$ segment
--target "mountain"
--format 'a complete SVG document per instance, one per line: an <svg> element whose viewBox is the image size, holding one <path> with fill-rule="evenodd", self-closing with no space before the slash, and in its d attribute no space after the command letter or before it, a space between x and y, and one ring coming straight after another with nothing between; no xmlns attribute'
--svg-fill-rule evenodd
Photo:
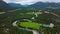
<svg viewBox="0 0 60 34"><path fill-rule="evenodd" d="M35 8L36 10L40 10L41 9L45 11L48 11L54 13L58 15L60 15L60 3L56 3L52 2L53 3L45 2L38 2L34 4L33 4L27 7L30 8Z"/></svg>
<svg viewBox="0 0 60 34"><path fill-rule="evenodd" d="M9 3L7 4L13 7L22 7L22 5L14 3Z"/></svg>
<svg viewBox="0 0 60 34"><path fill-rule="evenodd" d="M13 7L19 7L17 8L21 7L19 8L26 7L27 7L27 5L23 5L14 3L9 3L7 4Z"/></svg>
<svg viewBox="0 0 60 34"><path fill-rule="evenodd" d="M60 3L55 3L51 2L53 3L47 2L37 2L37 3L30 5L29 8L41 9L48 8L60 8Z"/></svg>
<svg viewBox="0 0 60 34"><path fill-rule="evenodd" d="M10 6L15 7L23 7L26 8L24 7L29 8L33 8L38 9L49 8L60 8L60 3L48 2L37 2L37 3L30 5L24 5L13 3L9 3Z"/></svg>
<svg viewBox="0 0 60 34"><path fill-rule="evenodd" d="M4 1L0 0L0 12L3 11L8 11L12 9L12 7L11 7L6 3Z"/></svg>

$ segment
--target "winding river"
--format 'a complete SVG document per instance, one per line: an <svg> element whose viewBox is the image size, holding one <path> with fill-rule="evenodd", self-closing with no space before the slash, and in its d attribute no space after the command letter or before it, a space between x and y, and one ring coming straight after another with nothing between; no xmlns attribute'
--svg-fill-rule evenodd
<svg viewBox="0 0 60 34"><path fill-rule="evenodd" d="M12 23L12 25L19 28L20 29L30 31L34 32L32 33L34 34L40 34L37 30L33 30L26 28L21 28L16 25L18 24L15 24L19 21L16 21ZM29 19L28 21L30 21Z"/></svg>
<svg viewBox="0 0 60 34"><path fill-rule="evenodd" d="M15 21L11 24L14 26L19 28L20 29L30 31L34 32L32 33L34 34L40 34L40 32L36 30L32 30L27 28L22 28L18 27L17 22L19 22L17 21L19 20ZM35 23L37 24L44 27L48 27L53 28L54 26L53 22L52 24L51 22L50 25L42 24ZM33 21L26 19L22 19L29 22L31 22Z"/></svg>

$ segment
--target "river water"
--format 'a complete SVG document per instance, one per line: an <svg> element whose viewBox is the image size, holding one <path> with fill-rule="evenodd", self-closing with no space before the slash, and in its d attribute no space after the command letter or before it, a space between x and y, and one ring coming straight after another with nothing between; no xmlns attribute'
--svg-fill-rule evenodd
<svg viewBox="0 0 60 34"><path fill-rule="evenodd" d="M12 25L18 27L20 29L30 31L34 32L32 33L34 34L40 34L37 30L33 30L26 28L21 28L16 25L18 24L15 24L19 21L16 21L12 23ZM28 21L29 21L29 20L28 19Z"/></svg>

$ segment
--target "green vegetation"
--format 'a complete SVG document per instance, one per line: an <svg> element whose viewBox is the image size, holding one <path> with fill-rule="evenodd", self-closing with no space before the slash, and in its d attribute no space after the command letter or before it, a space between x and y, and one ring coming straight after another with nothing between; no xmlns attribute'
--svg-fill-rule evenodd
<svg viewBox="0 0 60 34"><path fill-rule="evenodd" d="M28 12L25 14L33 14L33 12Z"/></svg>
<svg viewBox="0 0 60 34"><path fill-rule="evenodd" d="M5 14L7 12L0 12L0 14Z"/></svg>
<svg viewBox="0 0 60 34"><path fill-rule="evenodd" d="M30 29L32 27L33 29L39 29L40 32L45 32L45 34L47 34L48 33L49 34L51 32L51 34L55 34L55 32L58 32L59 33L60 32L60 26L57 25L60 25L59 23L60 23L60 22L58 23L58 22L55 21L58 17L55 16L51 14L47 14L42 11L43 13L42 14L38 14L38 17L35 17L35 15L34 14L26 14L27 13L33 12L34 11L39 13L39 10L36 11L35 10L31 10L30 9L28 10L28 9L25 9L25 10L24 9L21 9L21 10L15 10L15 11L12 11L11 12L10 11L5 14L2 15L2 14L0 15L0 34L34 34L31 32L29 31L18 29L17 27L13 27L12 24L14 21L16 21L16 20L20 20L20 22L27 22L22 20L22 19L28 19L31 20L32 22L34 22L34 23L31 23L35 25L30 27L30 25L29 26ZM40 28L41 27L35 24L34 23L39 23L39 24L50 24L51 23L55 24L55 27L54 28L45 28L45 27L42 27ZM31 19L33 16L36 18L33 20ZM7 32L5 32L6 29L10 29ZM36 26L37 28L35 28L35 26ZM27 24L29 24L29 22ZM27 26L25 26L26 28ZM21 25L24 26L24 25ZM52 19L52 18L54 18ZM37 26L38 26L38 27ZM33 27L34 27L34 28ZM39 28L40 28L40 29Z"/></svg>
<svg viewBox="0 0 60 34"><path fill-rule="evenodd" d="M13 10L13 7L9 6L7 3L2 0L0 0L0 11L5 12L10 12L8 11Z"/></svg>
<svg viewBox="0 0 60 34"><path fill-rule="evenodd" d="M36 12L34 13L36 14L42 14L42 12L38 11ZM25 14L33 14L33 12L28 12Z"/></svg>
<svg viewBox="0 0 60 34"><path fill-rule="evenodd" d="M40 25L36 24L37 23L27 22L20 22L20 26L28 28L39 29L40 29Z"/></svg>
<svg viewBox="0 0 60 34"><path fill-rule="evenodd" d="M42 14L42 12L36 12L36 14Z"/></svg>
<svg viewBox="0 0 60 34"><path fill-rule="evenodd" d="M57 9L53 8L55 9L49 8L45 8L41 10L35 10L42 7L42 6L38 5L40 6L36 8L36 5L34 8L28 9L30 8L25 9L25 8L16 9L12 7L11 7L3 1L1 0L0 1L0 11L3 11L1 12L0 13L0 34L34 34L30 31L24 30L22 30L16 27L13 27L12 24L14 21L19 20L21 21L19 25L23 27L31 28L36 29L37 29L41 32L44 32L44 34L59 34L60 32L60 17L58 17L54 15L49 13L49 14L44 13L44 11L47 11L52 12L56 14L60 15L60 9ZM41 27L37 24L31 23L33 22L37 23L42 24L48 24L52 23L56 26L53 28L49 28L43 27L39 28ZM28 19L32 21L32 22L26 22L21 19ZM34 11L37 15L38 13L38 17L36 17L35 16L34 14L33 13ZM32 16L33 18L34 16L35 18L34 20L30 19L32 18ZM44 5L46 6L45 3ZM53 4L54 4L54 3L53 2ZM49 6L49 5L48 4L48 6ZM57 4L57 6L58 6L58 5ZM34 9L35 8L37 9ZM13 9L15 10L12 10ZM40 11L41 11L41 12L40 13ZM6 14L6 12L7 12L7 13Z"/></svg>

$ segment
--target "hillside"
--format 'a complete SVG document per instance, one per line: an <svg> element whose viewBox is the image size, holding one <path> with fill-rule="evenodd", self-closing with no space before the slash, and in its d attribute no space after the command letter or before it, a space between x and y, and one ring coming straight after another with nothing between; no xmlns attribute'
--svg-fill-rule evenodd
<svg viewBox="0 0 60 34"><path fill-rule="evenodd" d="M59 9L53 8L46 8L41 10L46 11L57 14L58 15L60 15L60 7Z"/></svg>
<svg viewBox="0 0 60 34"><path fill-rule="evenodd" d="M31 5L24 5L13 3L9 3L7 4L13 7L19 7L30 8L35 8L37 10L38 9L49 8L59 8L60 7L60 3L56 3L50 2L52 3L48 2L39 2L35 3Z"/></svg>
<svg viewBox="0 0 60 34"><path fill-rule="evenodd" d="M60 4L59 3L55 3L51 2L53 3L45 2L37 2L37 3L30 5L29 8L41 9L46 8L53 8L51 7L55 8L59 8L60 6Z"/></svg>
<svg viewBox="0 0 60 34"><path fill-rule="evenodd" d="M0 12L3 11L7 11L12 9L8 4L1 0L0 1Z"/></svg>

